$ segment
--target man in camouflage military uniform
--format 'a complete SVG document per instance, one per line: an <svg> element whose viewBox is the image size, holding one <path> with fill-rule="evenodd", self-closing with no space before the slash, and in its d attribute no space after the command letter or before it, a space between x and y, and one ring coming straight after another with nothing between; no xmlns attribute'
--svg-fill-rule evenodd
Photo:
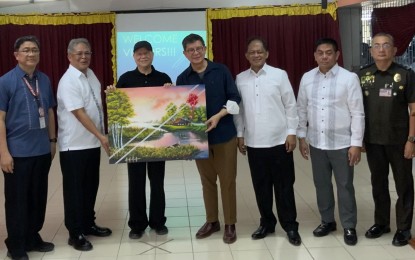
<svg viewBox="0 0 415 260"><path fill-rule="evenodd" d="M375 224L364 234L368 238L377 238L390 231L390 213L391 201L388 186L389 165L391 166L395 183L398 199L396 203L396 222L397 230L393 239L392 244L396 246L406 245L411 238L411 231L414 201L414 194L412 170L412 159L415 155L415 117L409 115L415 112L415 75L413 71L393 62L397 50L392 36L385 33L379 33L374 36L372 40L371 54L375 63L361 69L359 74L364 98L365 116L366 126L364 140L368 162L371 173L372 190L375 206Z"/></svg>

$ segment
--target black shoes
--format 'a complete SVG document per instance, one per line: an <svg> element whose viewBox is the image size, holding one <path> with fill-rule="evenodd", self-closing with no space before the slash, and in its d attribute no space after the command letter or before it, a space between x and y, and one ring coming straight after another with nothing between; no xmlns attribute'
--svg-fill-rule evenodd
<svg viewBox="0 0 415 260"><path fill-rule="evenodd" d="M357 241L357 239L356 230L353 228L345 228L344 231L344 242L348 245L356 245Z"/></svg>
<svg viewBox="0 0 415 260"><path fill-rule="evenodd" d="M49 252L54 250L54 244L52 243L43 241L40 237L39 237L38 241L33 245L28 247L26 250L28 252L32 251L41 252Z"/></svg>
<svg viewBox="0 0 415 260"><path fill-rule="evenodd" d="M139 239L143 236L144 232L143 230L137 230L131 229L133 230L130 230L129 234L129 238L132 239Z"/></svg>
<svg viewBox="0 0 415 260"><path fill-rule="evenodd" d="M411 234L410 230L397 230L392 241L392 244L395 246L403 246L408 244L408 242L411 238Z"/></svg>
<svg viewBox="0 0 415 260"><path fill-rule="evenodd" d="M393 238L392 243L395 246L403 246L408 244L408 242L411 238L411 234L410 230L397 230ZM392 231L391 230L389 226L375 224L366 232L365 236L368 238L378 238L384 234L384 233L388 233Z"/></svg>
<svg viewBox="0 0 415 260"><path fill-rule="evenodd" d="M384 233L388 233L392 231L391 230L389 226L383 225L374 224L371 228L369 228L365 234L365 237L368 238L378 238L384 234Z"/></svg>
<svg viewBox="0 0 415 260"><path fill-rule="evenodd" d="M299 231L288 231L287 234L289 241L292 245L297 246L301 245L301 238L298 232Z"/></svg>
<svg viewBox="0 0 415 260"><path fill-rule="evenodd" d="M27 254L25 252L24 254L20 256L16 256L12 254L8 251L7 253L7 257L8 257L13 260L29 260L29 258Z"/></svg>
<svg viewBox="0 0 415 260"><path fill-rule="evenodd" d="M252 239L256 240L258 239L262 239L266 237L269 233L274 233L275 231L275 229L268 228L264 226L259 226L257 230L251 235Z"/></svg>
<svg viewBox="0 0 415 260"><path fill-rule="evenodd" d="M336 222L329 222L331 223L322 222L313 232L314 236L318 237L322 237L328 235L331 231L335 231L336 229Z"/></svg>
<svg viewBox="0 0 415 260"><path fill-rule="evenodd" d="M88 229L83 233L86 235L91 235L99 237L106 237L111 235L112 233L112 231L108 228L102 227L96 226L98 225L94 225Z"/></svg>
<svg viewBox="0 0 415 260"><path fill-rule="evenodd" d="M81 251L87 251L92 250L93 246L82 234L75 237L70 237L68 240L68 244L74 247L74 249Z"/></svg>
<svg viewBox="0 0 415 260"><path fill-rule="evenodd" d="M268 228L264 226L259 226L257 230L251 235L252 239L256 240L265 238L268 234L273 233L275 232L275 228ZM298 232L293 230L287 232L287 236L289 241L292 245L299 246L301 243L301 238Z"/></svg>
<svg viewBox="0 0 415 260"><path fill-rule="evenodd" d="M94 225L84 231L85 235L83 234L72 236L68 239L68 244L72 246L73 246L74 249L81 251L88 251L93 249L93 247L91 243L85 238L85 236L90 235L100 237L105 237L109 236L113 233L112 232L109 228L101 227L98 226L94 224Z"/></svg>
<svg viewBox="0 0 415 260"><path fill-rule="evenodd" d="M164 224L163 226L155 228L155 231L157 235L164 235L168 234L168 229Z"/></svg>

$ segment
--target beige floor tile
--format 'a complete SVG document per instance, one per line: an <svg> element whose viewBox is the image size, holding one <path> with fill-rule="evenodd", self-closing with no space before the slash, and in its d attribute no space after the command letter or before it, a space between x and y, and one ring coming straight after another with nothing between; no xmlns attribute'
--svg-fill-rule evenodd
<svg viewBox="0 0 415 260"><path fill-rule="evenodd" d="M296 174L295 192L300 235L303 241L302 245L297 247L291 245L280 225L276 225L276 232L261 240L251 240L251 234L259 225L260 216L257 207L246 157L238 156L237 199L238 221L236 225L238 240L230 245L223 243L223 210L219 199L219 219L222 226L220 231L205 239L195 239L195 233L206 220L200 179L194 161L172 161L166 163L166 176L165 181L167 226L170 230L167 235L159 236L148 227L141 239L131 240L128 236L130 229L127 224L128 220L128 180L126 164L109 165L106 155L102 154L101 181L96 206L96 221L98 225L110 227L113 231L112 236L106 238L90 237L95 249L88 252L80 252L67 245L68 233L64 224L62 181L58 158L54 159L49 177L49 190L46 220L41 234L45 241L52 241L55 245L55 250L47 253L29 252L30 259L67 260L79 259L122 260L138 259L143 260L247 260L255 259L266 260L332 260L404 260L415 259L415 252L410 246L394 247L391 243L396 227L394 209L397 197L392 176L389 177L392 202L391 223L392 232L377 239L366 239L363 234L373 223L373 201L371 193L370 174L364 157L355 170L355 187L358 210L358 224L356 228L359 240L357 246L346 246L343 240L343 234L336 207L335 216L339 229L325 237L319 238L314 237L312 232L320 222L320 216L317 208L315 190L312 178L310 162L300 158L298 151L294 151ZM7 249L2 241L7 237L4 215L4 206L0 210L0 259L6 259ZM0 178L0 194L3 193L3 178ZM4 197L0 195L0 206L4 204ZM147 181L147 192L148 201L150 192Z"/></svg>

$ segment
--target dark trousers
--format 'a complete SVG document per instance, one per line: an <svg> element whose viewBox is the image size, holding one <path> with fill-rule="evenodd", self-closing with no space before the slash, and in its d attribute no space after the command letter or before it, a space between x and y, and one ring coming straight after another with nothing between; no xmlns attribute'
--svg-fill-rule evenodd
<svg viewBox="0 0 415 260"><path fill-rule="evenodd" d="M412 159L404 159L404 145L384 145L370 144L366 143L367 160L371 172L372 192L375 205L375 223L381 225L390 225L390 215L391 201L389 191L389 184L388 179L389 169L389 165L391 166L395 183L398 199L396 203L396 224L398 229L403 230L411 229L412 225L412 221L414 201L414 193L412 169Z"/></svg>
<svg viewBox="0 0 415 260"><path fill-rule="evenodd" d="M10 253L17 256L22 255L29 249L41 241L39 232L42 228L44 223L47 199L48 187L48 176L51 164L51 153L45 155L30 157L23 157L13 158L14 162L14 169L13 173L4 173L5 212L6 218L6 225L8 236L5 242Z"/></svg>
<svg viewBox="0 0 415 260"><path fill-rule="evenodd" d="M95 213L94 209L99 183L99 177L100 157L101 147L82 150L60 152L60 161L63 178L63 191L64 205L65 225L69 232L70 236L74 237L85 232L85 230L95 224Z"/></svg>
<svg viewBox="0 0 415 260"><path fill-rule="evenodd" d="M165 195L164 188L165 166L164 160L159 162L151 162L129 163L128 166L129 194L129 209L130 215L128 223L129 227L134 230L144 230L149 226L152 228L156 228L164 226L166 222L165 211ZM148 171L148 176L150 183L150 199L149 218L147 217L146 208L146 167Z"/></svg>
<svg viewBox="0 0 415 260"><path fill-rule="evenodd" d="M248 160L257 203L261 216L260 225L273 229L278 221L273 212L273 191L275 194L275 200L278 218L282 227L286 232L294 230L298 232L298 223L296 220L297 215L295 201L294 191L293 187L295 180L295 174L293 156L293 152L287 153L284 144L269 148L256 148L248 147Z"/></svg>

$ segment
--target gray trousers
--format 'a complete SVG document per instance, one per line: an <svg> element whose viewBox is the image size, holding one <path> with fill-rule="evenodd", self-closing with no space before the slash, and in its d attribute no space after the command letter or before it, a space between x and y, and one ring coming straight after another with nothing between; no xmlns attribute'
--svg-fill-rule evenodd
<svg viewBox="0 0 415 260"><path fill-rule="evenodd" d="M310 146L310 154L311 158L314 184L316 188L317 202L322 221L327 223L335 221L334 214L335 203L332 179L333 173L336 182L339 213L339 215L343 228L355 228L357 221L357 212L354 185L353 187L354 167L349 165L348 158L348 148L337 150L323 150Z"/></svg>

